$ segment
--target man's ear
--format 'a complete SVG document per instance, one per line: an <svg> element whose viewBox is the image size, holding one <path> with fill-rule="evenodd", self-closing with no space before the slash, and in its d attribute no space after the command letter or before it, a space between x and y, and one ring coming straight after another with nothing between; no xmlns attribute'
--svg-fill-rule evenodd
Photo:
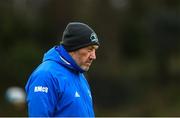
<svg viewBox="0 0 180 118"><path fill-rule="evenodd" d="M73 57L74 56L76 51L73 51L71 52L68 53Z"/></svg>

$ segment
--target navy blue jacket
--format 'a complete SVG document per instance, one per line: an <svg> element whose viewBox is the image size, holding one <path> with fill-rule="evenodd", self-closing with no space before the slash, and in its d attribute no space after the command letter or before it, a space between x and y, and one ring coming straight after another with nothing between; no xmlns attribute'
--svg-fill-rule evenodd
<svg viewBox="0 0 180 118"><path fill-rule="evenodd" d="M25 88L26 89L28 110L29 116L59 117L94 117L94 113L92 99L90 89L87 81L84 75L83 74L84 71L78 66L72 58L65 50L62 46L56 46L49 50L44 56L43 61L30 76Z"/></svg>

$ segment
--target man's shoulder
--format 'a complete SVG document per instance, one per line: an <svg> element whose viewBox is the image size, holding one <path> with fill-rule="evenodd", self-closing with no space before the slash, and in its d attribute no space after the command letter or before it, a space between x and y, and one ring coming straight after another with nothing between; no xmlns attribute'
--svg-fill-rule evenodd
<svg viewBox="0 0 180 118"><path fill-rule="evenodd" d="M57 64L57 63L52 61L50 62L49 60L48 62L44 62L37 67L32 74L39 75L51 75L52 77L56 76L57 77L61 77L71 75L71 71L68 70L70 69L68 69L62 65L61 64Z"/></svg>
<svg viewBox="0 0 180 118"><path fill-rule="evenodd" d="M63 70L64 68L62 65L57 62L49 60L47 61L45 61L40 64L35 70L37 72L42 72L49 73L53 72L53 73L60 70Z"/></svg>

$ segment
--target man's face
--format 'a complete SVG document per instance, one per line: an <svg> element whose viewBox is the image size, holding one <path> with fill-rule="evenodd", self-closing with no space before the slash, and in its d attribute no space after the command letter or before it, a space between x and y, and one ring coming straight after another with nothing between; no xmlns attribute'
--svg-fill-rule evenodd
<svg viewBox="0 0 180 118"><path fill-rule="evenodd" d="M83 48L80 49L72 52L70 52L70 54L72 57L81 68L82 69L85 71L88 71L90 66L92 62L92 61L96 59L96 50L97 50L99 46L95 45L91 45L93 46L90 46Z"/></svg>

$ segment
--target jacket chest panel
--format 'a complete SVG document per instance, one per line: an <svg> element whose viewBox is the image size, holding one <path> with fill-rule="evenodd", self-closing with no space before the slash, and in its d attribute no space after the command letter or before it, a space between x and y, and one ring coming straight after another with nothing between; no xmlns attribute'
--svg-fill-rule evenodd
<svg viewBox="0 0 180 118"><path fill-rule="evenodd" d="M69 108L72 109L76 109L76 113L77 112L80 114L89 114L89 110L92 109L92 100L90 94L90 92L86 84L82 81L80 81L80 77L78 76L69 76L69 78L65 81L63 82L65 83L63 88L62 95L60 101L59 101L57 106L57 110L59 109L60 111L65 109L68 110ZM61 85L61 81L59 81L60 86Z"/></svg>

